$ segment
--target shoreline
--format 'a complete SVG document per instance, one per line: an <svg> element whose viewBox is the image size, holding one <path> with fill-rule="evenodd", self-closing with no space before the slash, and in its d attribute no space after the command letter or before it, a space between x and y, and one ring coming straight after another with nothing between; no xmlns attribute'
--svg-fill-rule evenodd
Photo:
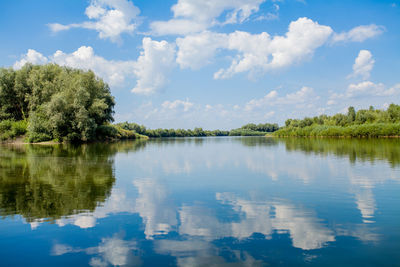
<svg viewBox="0 0 400 267"><path fill-rule="evenodd" d="M147 140L150 138L146 136L140 136L139 138L129 139L119 139L103 140L99 140L87 142L73 143L64 141L64 142L51 141L37 142L30 143L25 141L25 137L24 136L20 137L14 138L16 139L0 141L0 145L51 145L72 144L81 144L102 143L106 143L122 141L131 140Z"/></svg>

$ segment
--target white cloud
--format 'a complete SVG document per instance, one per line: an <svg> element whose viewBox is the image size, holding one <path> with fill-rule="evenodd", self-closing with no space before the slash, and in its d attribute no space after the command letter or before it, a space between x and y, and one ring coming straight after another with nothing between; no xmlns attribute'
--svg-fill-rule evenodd
<svg viewBox="0 0 400 267"><path fill-rule="evenodd" d="M178 224L175 210L168 198L169 197L169 193L164 185L153 179L136 179L133 183L137 189L139 194L136 200L135 210L142 217L145 228L144 232L147 239L152 239L156 235L167 234Z"/></svg>
<svg viewBox="0 0 400 267"><path fill-rule="evenodd" d="M267 112L264 116L265 120L266 119L273 117L275 115L275 111L269 111L271 112Z"/></svg>
<svg viewBox="0 0 400 267"><path fill-rule="evenodd" d="M177 38L176 42L178 47L177 57L176 61L180 66L181 68L185 68L198 69L212 62L218 49L220 49L226 46L227 36L228 35L206 31L201 33L184 37L185 38Z"/></svg>
<svg viewBox="0 0 400 267"><path fill-rule="evenodd" d="M260 99L254 99L246 103L245 108L246 111L249 111L255 109L253 108L258 108L267 105L273 105L273 103L272 101L277 98L278 94L277 91L274 90L270 92L262 98Z"/></svg>
<svg viewBox="0 0 400 267"><path fill-rule="evenodd" d="M15 62L14 67L16 69L20 69L25 63L40 64L45 64L51 62L63 66L65 66L87 70L92 70L97 75L103 79L112 86L122 86L128 76L132 74L135 66L135 61L120 61L108 60L96 55L92 47L88 46L82 46L75 51L69 54L62 51L58 50L51 56L47 57L36 51L31 49L28 50L27 54L23 55L21 60Z"/></svg>
<svg viewBox="0 0 400 267"><path fill-rule="evenodd" d="M365 80L369 78L370 77L370 73L373 68L375 61L372 56L371 52L367 50L360 50L360 51L357 57L353 66L353 73L349 76L352 77L356 77L360 76Z"/></svg>
<svg viewBox="0 0 400 267"><path fill-rule="evenodd" d="M52 249L52 256L60 256L69 253L80 253L84 252L88 255L94 255L91 259L89 263L90 266L98 267L109 266L109 265L116 266L121 266L125 265L134 266L139 266L141 262L140 259L132 254L132 251L138 251L137 244L135 241L127 241L115 236L108 238L102 238L101 243L97 247L79 248L75 248L68 245L60 244L55 244Z"/></svg>
<svg viewBox="0 0 400 267"><path fill-rule="evenodd" d="M166 101L162 103L162 107L166 109L170 109L175 110L179 108L180 107L182 107L184 112L190 111L188 110L193 107L194 104L188 101L189 100L184 101L180 100L176 100L174 101Z"/></svg>
<svg viewBox="0 0 400 267"><path fill-rule="evenodd" d="M152 33L152 34L157 35L172 35L176 34L185 35L196 32L199 32L204 30L207 28L204 24L194 21L186 19L171 19L173 20L165 21L156 21L151 23Z"/></svg>
<svg viewBox="0 0 400 267"><path fill-rule="evenodd" d="M231 66L227 69L222 69L215 73L214 78L219 79L228 78L238 73L245 72L250 72L250 75L260 72L263 73L267 71L286 67L302 60L308 56L312 55L316 49L324 44L332 33L332 29L328 26L321 25L307 18L301 18L290 23L288 31L285 36L276 36L271 38L269 34L265 32L257 35L252 35L245 32L237 32L230 34L228 49L238 51L240 55L232 61Z"/></svg>
<svg viewBox="0 0 400 267"><path fill-rule="evenodd" d="M127 78L131 75L135 66L135 61L121 61L107 60L100 56L96 55L92 47L88 46L83 46L75 51L69 54L63 52L59 50L54 53L50 60L55 63L64 66L88 70L90 69L112 86L122 86Z"/></svg>
<svg viewBox="0 0 400 267"><path fill-rule="evenodd" d="M377 36L383 33L385 29L383 26L379 26L374 24L369 24L371 25L362 25L354 28L347 32L343 32L339 34L334 34L332 41L333 43L340 42L362 42L370 38L372 38Z"/></svg>
<svg viewBox="0 0 400 267"><path fill-rule="evenodd" d="M166 41L154 41L150 38L146 37L143 40L143 49L135 65L134 73L138 80L136 85L131 91L135 93L148 95L154 93L165 85L168 81L167 76L175 64L175 45L171 44Z"/></svg>
<svg viewBox="0 0 400 267"><path fill-rule="evenodd" d="M222 24L242 23L250 17L250 15L259 11L259 6L267 0L204 0L200 1L196 0L179 0L171 9L174 15L174 18L168 21L154 21L150 26L153 34L157 35L176 34L180 35L181 34L185 35L191 33L199 32L207 29L215 25ZM218 18L224 13L224 21L218 21Z"/></svg>
<svg viewBox="0 0 400 267"><path fill-rule="evenodd" d="M19 61L15 62L13 66L14 69L19 69L23 67L26 63L39 64L46 64L48 61L48 59L40 53L32 49L28 49L28 52L24 55L22 57Z"/></svg>
<svg viewBox="0 0 400 267"><path fill-rule="evenodd" d="M346 97L365 96L389 96L394 95L399 93L400 89L400 84L398 84L388 89L386 89L385 84L381 83L376 84L370 81L365 81L355 84L350 84L346 92Z"/></svg>
<svg viewBox="0 0 400 267"><path fill-rule="evenodd" d="M286 67L302 60L307 57L312 55L316 49L324 44L332 33L332 29L327 26L323 26L307 18L301 18L290 23L289 29L285 36L278 36L272 37L266 32L255 34L239 31L234 32L230 34L223 34L208 32L204 32L177 39L178 51L177 62L183 68L190 68L195 69L210 63L218 49L237 50L238 54L233 60L230 67L226 69L221 69L213 75L215 79L229 78L238 73L249 72L250 77L255 75L255 74Z"/></svg>
<svg viewBox="0 0 400 267"><path fill-rule="evenodd" d="M244 109L246 111L251 111L257 108L265 108L275 106L291 105L296 105L314 102L319 97L314 94L313 88L304 86L299 90L293 93L286 94L285 96L279 97L278 92L274 90L270 92L261 99L254 99L246 103Z"/></svg>
<svg viewBox="0 0 400 267"><path fill-rule="evenodd" d="M77 217L74 222L74 226L75 225L79 227L84 229L85 228L91 228L95 226L96 222L96 218L92 216L88 215L83 215L85 216L77 216Z"/></svg>
<svg viewBox="0 0 400 267"><path fill-rule="evenodd" d="M103 39L109 39L114 42L119 41L121 33L133 33L137 26L137 21L135 21L140 12L140 10L131 2L127 0L92 0L90 4L86 9L85 13L90 20L80 23L76 23L65 25L54 23L48 25L53 32L57 32L74 28L82 28L95 30L99 33L99 37Z"/></svg>
<svg viewBox="0 0 400 267"><path fill-rule="evenodd" d="M175 45L169 43L165 41L154 41L147 37L143 39L143 50L137 60L120 61L108 60L100 56L96 55L92 47L88 46L83 46L69 54L59 50L55 52L52 56L46 57L35 50L29 49L27 54L23 55L21 59L14 64L14 68L18 69L28 62L34 64L44 64L50 62L65 66L87 70L91 70L97 75L105 80L111 86L121 86L125 85L126 80L136 75L137 81L136 85L131 91L139 94L150 94L155 92L164 86L167 82L167 76L175 64Z"/></svg>

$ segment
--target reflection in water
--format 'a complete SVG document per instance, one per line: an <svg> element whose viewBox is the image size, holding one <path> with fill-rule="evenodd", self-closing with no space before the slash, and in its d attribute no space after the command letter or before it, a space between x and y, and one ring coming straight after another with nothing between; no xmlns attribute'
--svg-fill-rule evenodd
<svg viewBox="0 0 400 267"><path fill-rule="evenodd" d="M283 201L275 202L269 202L251 201L239 198L232 194L217 194L217 199L226 204L232 205L233 209L244 214L244 219L238 223L231 223L232 236L240 239L249 237L254 233L261 233L268 237L274 229L279 232L288 231L293 242L293 246L305 250L321 248L326 243L335 239L332 231L324 227L322 223L318 221L313 213L292 205Z"/></svg>
<svg viewBox="0 0 400 267"><path fill-rule="evenodd" d="M134 241L126 241L115 235L110 238L102 238L101 243L96 247L84 248L86 249L78 248L74 248L70 246L61 244L55 244L52 249L52 255L59 256L70 253L85 253L89 255L93 255L90 260L89 265L94 267L107 266L111 265L114 266L122 266L126 265L133 266L140 266L141 262L138 252L137 243Z"/></svg>
<svg viewBox="0 0 400 267"><path fill-rule="evenodd" d="M211 240L226 237L233 237L240 240L251 237L255 233L263 234L268 240L274 231L282 233L288 231L293 242L293 246L305 250L321 248L325 243L335 240L333 232L328 229L314 217L312 213L304 211L289 204L259 201L253 201L237 198L234 194L228 193L217 193L216 199L223 204L229 204L232 209L241 215L240 220L235 222L220 222L212 209L202 207L190 206L181 207L179 215L181 219L179 230L180 235L185 235L202 237L207 240Z"/></svg>
<svg viewBox="0 0 400 267"><path fill-rule="evenodd" d="M230 263L224 257L220 256L222 251L217 247L208 242L196 240L187 240L183 241L169 240L156 240L156 253L170 255L177 258L177 266L187 267L192 266L261 266L263 265L262 261L254 259L251 255L246 252L242 252L238 250L232 250L224 251L225 254L230 253Z"/></svg>
<svg viewBox="0 0 400 267"><path fill-rule="evenodd" d="M157 181L150 179L140 179L138 180L134 180L133 184L137 187L139 195L136 201L136 211L143 219L145 226L145 232L146 238L151 239L154 235L168 234L177 223L175 208L170 204L170 200L168 198L168 193L164 185L160 185Z"/></svg>
<svg viewBox="0 0 400 267"><path fill-rule="evenodd" d="M48 221L54 222L60 231L69 231L85 242L80 246L61 236L53 239L51 254L57 258L84 255L87 264L92 266L125 265L158 265L147 260L159 257L159 264L168 259L170 265L187 266L223 265L230 266L261 266L267 264L292 264L316 262L336 249L350 250L362 246L373 248L382 245L387 237L382 219L382 206L388 203L380 200L376 189L388 183L399 184L400 142L395 140L291 139L257 138L213 138L161 139L138 142L74 146L0 146L0 214L7 219L16 214L22 215L32 228L46 229ZM399 236L397 228L391 227L392 234ZM62 227L71 224L78 227Z"/></svg>
<svg viewBox="0 0 400 267"><path fill-rule="evenodd" d="M97 206L109 197L115 180L113 169L114 162L113 157L117 151L124 151L135 150L141 145L130 143L125 145L120 143L105 146L98 144L93 145L71 146L67 145L37 146L32 145L20 146L2 146L0 152L0 215L5 216L17 214L21 215L29 222L33 222L32 227L36 227L38 222L44 219L52 221L66 216L84 212L93 212ZM76 223L84 228L93 226L93 221L89 216L79 217Z"/></svg>
<svg viewBox="0 0 400 267"><path fill-rule="evenodd" d="M400 139L373 139L339 138L283 138L278 140L286 145L287 151L293 151L295 150L302 151L308 154L311 153L325 155L332 154L339 157L346 157L353 163L357 161L366 162L374 162L377 160L389 162L392 167L400 165Z"/></svg>

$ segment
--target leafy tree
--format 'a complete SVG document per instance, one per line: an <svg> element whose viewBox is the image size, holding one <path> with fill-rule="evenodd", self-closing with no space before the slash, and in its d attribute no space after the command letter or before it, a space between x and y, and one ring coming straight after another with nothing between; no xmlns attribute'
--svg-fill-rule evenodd
<svg viewBox="0 0 400 267"><path fill-rule="evenodd" d="M18 71L11 69L0 68L0 121L10 119L15 121L28 120L28 139L33 142L54 139L76 141L88 141L96 139L97 128L113 121L113 110L115 103L108 86L91 71L84 71L60 66L53 64L38 66L28 64Z"/></svg>

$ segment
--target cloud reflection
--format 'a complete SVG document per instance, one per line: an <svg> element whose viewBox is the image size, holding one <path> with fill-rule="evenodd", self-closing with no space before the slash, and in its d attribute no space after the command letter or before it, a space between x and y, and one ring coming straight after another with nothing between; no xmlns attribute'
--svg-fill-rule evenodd
<svg viewBox="0 0 400 267"><path fill-rule="evenodd" d="M138 250L136 241L127 241L122 239L115 235L115 236L108 238L103 238L98 246L94 247L84 248L75 248L67 245L61 244L55 244L52 249L52 255L57 256L61 256L65 254L72 253L85 253L93 256L90 260L89 265L92 266L99 267L112 265L113 266L122 266L126 265L135 266L139 266L141 262L140 258L136 255Z"/></svg>

